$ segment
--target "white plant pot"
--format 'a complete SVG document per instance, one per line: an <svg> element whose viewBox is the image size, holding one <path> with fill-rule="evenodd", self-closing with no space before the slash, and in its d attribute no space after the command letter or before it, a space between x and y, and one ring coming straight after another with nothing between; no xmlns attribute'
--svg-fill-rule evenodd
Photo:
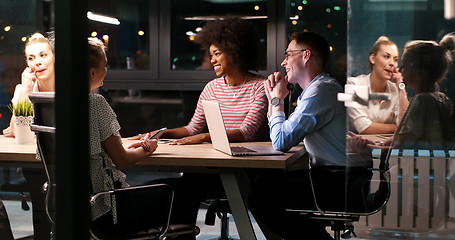
<svg viewBox="0 0 455 240"><path fill-rule="evenodd" d="M30 126L29 126L33 121L33 116L23 117L25 116L14 116L14 124L15 136L16 144L27 144L34 143L35 141L35 136L34 132L30 130Z"/></svg>

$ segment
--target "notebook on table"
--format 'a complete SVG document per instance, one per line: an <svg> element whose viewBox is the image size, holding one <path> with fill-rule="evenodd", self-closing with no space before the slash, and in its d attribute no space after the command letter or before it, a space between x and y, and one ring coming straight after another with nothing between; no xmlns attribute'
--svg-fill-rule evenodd
<svg viewBox="0 0 455 240"><path fill-rule="evenodd" d="M272 155L283 154L283 152L273 149L273 147L259 146L230 146L223 119L221 111L218 103L211 101L204 101L203 99L202 103L213 147L217 150L230 155L235 156L258 155Z"/></svg>

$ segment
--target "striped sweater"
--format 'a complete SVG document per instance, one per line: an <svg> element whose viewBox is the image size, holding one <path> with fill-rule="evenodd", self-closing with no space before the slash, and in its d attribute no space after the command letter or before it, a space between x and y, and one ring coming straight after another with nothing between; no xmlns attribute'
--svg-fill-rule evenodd
<svg viewBox="0 0 455 240"><path fill-rule="evenodd" d="M228 86L225 82L224 77L216 78L208 83L203 90L199 98L195 112L189 124L185 127L191 136L200 133L206 125L205 117L201 100L216 101L219 103L223 117L224 122L227 130L239 129L244 137L245 141L250 141L263 140L268 132L267 120L266 116L268 103L263 84L265 78L257 75L254 79L249 81L242 85L236 86Z"/></svg>

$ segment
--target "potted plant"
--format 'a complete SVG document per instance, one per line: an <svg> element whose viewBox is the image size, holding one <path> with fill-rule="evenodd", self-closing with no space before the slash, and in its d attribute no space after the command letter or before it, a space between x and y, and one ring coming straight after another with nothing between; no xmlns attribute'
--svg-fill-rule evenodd
<svg viewBox="0 0 455 240"><path fill-rule="evenodd" d="M25 144L34 142L34 133L30 129L30 125L33 121L33 114L32 103L27 100L25 101L19 101L15 104L11 103L8 107L13 114L14 127L16 142L18 144Z"/></svg>

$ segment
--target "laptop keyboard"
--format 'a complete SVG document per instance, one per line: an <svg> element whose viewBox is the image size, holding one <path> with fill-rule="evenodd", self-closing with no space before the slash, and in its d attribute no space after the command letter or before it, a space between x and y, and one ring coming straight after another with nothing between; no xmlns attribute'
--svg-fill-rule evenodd
<svg viewBox="0 0 455 240"><path fill-rule="evenodd" d="M232 146L231 149L231 151L237 153L242 153L255 152L257 151L241 146Z"/></svg>

